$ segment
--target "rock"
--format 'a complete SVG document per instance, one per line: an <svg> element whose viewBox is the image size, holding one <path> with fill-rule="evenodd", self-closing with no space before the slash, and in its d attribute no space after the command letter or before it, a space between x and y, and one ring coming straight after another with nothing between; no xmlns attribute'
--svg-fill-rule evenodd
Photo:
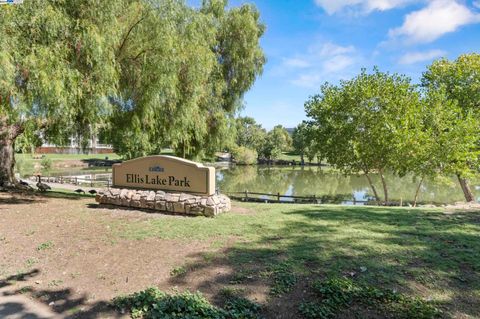
<svg viewBox="0 0 480 319"><path fill-rule="evenodd" d="M149 192L149 193L146 199L148 201L154 201L156 196L156 193L153 191Z"/></svg>
<svg viewBox="0 0 480 319"><path fill-rule="evenodd" d="M208 217L214 217L217 213L217 208L212 206L206 206L205 208L204 215Z"/></svg>
<svg viewBox="0 0 480 319"><path fill-rule="evenodd" d="M213 199L213 195L212 197L209 197L206 202L206 205L209 206L215 206L216 203L215 202Z"/></svg>
<svg viewBox="0 0 480 319"><path fill-rule="evenodd" d="M145 206L144 208L153 210L154 208L155 210L155 202L153 201L146 201Z"/></svg>
<svg viewBox="0 0 480 319"><path fill-rule="evenodd" d="M166 193L165 198L166 201L169 202L178 202L180 197L180 194L168 193Z"/></svg>
<svg viewBox="0 0 480 319"><path fill-rule="evenodd" d="M194 204L197 203L197 199L193 197L189 198L186 200L186 203L190 204Z"/></svg>
<svg viewBox="0 0 480 319"><path fill-rule="evenodd" d="M211 198L214 203L214 205L217 205L221 203L220 199L217 195L213 195L212 197L211 195Z"/></svg>
<svg viewBox="0 0 480 319"><path fill-rule="evenodd" d="M181 195L180 193L179 202L183 202L189 200L187 199L193 198L193 196L188 194L182 193Z"/></svg>
<svg viewBox="0 0 480 319"><path fill-rule="evenodd" d="M126 189L122 189L119 196L120 196L121 199L127 199L127 196L129 192L130 191Z"/></svg>
<svg viewBox="0 0 480 319"><path fill-rule="evenodd" d="M124 199L120 199L121 203L121 206L130 207L130 203L131 201L129 199L125 198Z"/></svg>
<svg viewBox="0 0 480 319"><path fill-rule="evenodd" d="M138 200L131 200L130 202L130 206L133 207L137 208L141 208L141 202Z"/></svg>
<svg viewBox="0 0 480 319"><path fill-rule="evenodd" d="M156 201L154 205L155 209L159 211L166 211L166 202L164 201Z"/></svg>
<svg viewBox="0 0 480 319"><path fill-rule="evenodd" d="M185 206L183 202L174 202L173 205L173 212L178 213L185 213Z"/></svg>
<svg viewBox="0 0 480 319"><path fill-rule="evenodd" d="M184 193L167 193L163 191L136 190L124 189L113 189L113 188L98 193L94 199L100 203L129 207L140 208L181 214L196 215L202 215L212 217L220 213L231 210L231 201L227 196L223 195L201 196Z"/></svg>

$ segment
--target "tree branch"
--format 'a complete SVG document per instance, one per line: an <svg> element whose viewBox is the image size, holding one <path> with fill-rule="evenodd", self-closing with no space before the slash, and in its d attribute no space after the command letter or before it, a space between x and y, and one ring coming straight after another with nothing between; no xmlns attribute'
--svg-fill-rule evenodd
<svg viewBox="0 0 480 319"><path fill-rule="evenodd" d="M144 19L145 21L145 16L142 16L139 20L134 23L129 29L120 46L117 50L117 52L116 56L118 57L122 51L128 39L136 26L138 26Z"/></svg>

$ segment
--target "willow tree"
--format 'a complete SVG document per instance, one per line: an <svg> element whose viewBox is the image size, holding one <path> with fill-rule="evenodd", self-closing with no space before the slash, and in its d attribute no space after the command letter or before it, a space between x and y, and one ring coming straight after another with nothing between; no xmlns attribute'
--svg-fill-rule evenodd
<svg viewBox="0 0 480 319"><path fill-rule="evenodd" d="M41 130L45 139L61 144L72 134L85 137L92 132L90 128L93 123L98 123L108 108L108 103L104 97L115 90L117 76L113 48L117 38L115 13L119 4L114 0L67 0L63 1L47 0L43 1L25 0L23 4L11 6L7 5L0 6L0 28L2 32L0 39L0 187L9 187L17 185L13 174L14 164L14 149L15 141L22 133Z"/></svg>
<svg viewBox="0 0 480 319"><path fill-rule="evenodd" d="M395 74L384 73L375 69L373 73L369 74L364 70L357 76L351 80L341 81L339 85L324 84L321 88L321 93L310 98L305 105L308 116L312 119L314 129L312 133L313 139L317 140L316 147L328 163L346 173L354 173L363 172L370 184L372 190L377 201L379 196L371 178L371 173L378 173L382 182L385 203L389 200L387 183L384 174L387 169L395 169L402 157L398 150L403 146L402 138L410 129L410 124L414 123L420 106L419 94L408 78Z"/></svg>
<svg viewBox="0 0 480 319"><path fill-rule="evenodd" d="M232 142L233 134L228 134L235 124L233 116L240 108L243 95L253 84L257 76L261 73L265 59L258 42L264 31L264 27L259 21L259 13L252 5L246 5L226 10L226 1L204 1L199 11L179 1L155 1L135 6L129 12L138 12L125 24L126 36L117 57L123 71L118 95L113 99L116 106L111 120L110 137L118 152L128 157L156 153L166 146L172 147L178 155L191 158L211 153Z"/></svg>
<svg viewBox="0 0 480 319"><path fill-rule="evenodd" d="M243 95L261 71L265 60L259 44L264 28L259 21L259 12L252 6L247 5L227 10L225 1L205 1L201 9L197 10L189 7L179 0L26 0L20 5L0 7L0 123L0 187L16 185L13 173L15 140L25 132L39 134L46 140L60 145L67 142L72 135L85 140L101 127L109 135L116 148L127 157L158 152L163 145L173 146L178 154L192 157L202 152L211 153L224 142L234 114L238 110Z"/></svg>
<svg viewBox="0 0 480 319"><path fill-rule="evenodd" d="M474 132L477 136L480 128L480 122L478 119L480 115L480 54L467 54L459 57L454 61L443 59L435 61L424 74L422 83L426 89L433 91L444 90L448 102L458 106L456 113L456 117L462 125L468 125L467 132ZM471 140L471 134L467 134L463 140L458 138L449 143L456 143L456 147L450 147L445 149L443 153L448 154L443 165L449 169L450 173L456 174L467 202L473 201L474 197L467 178L478 171L478 157L480 140L477 137L477 146L472 145ZM453 126L448 130L454 130L457 128Z"/></svg>

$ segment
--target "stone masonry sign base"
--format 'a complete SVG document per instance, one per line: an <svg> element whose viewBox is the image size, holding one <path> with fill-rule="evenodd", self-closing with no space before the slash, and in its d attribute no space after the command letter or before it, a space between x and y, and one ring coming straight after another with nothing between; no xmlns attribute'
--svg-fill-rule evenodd
<svg viewBox="0 0 480 319"><path fill-rule="evenodd" d="M224 212L228 212L231 208L231 201L226 195L198 195L183 193L166 192L159 190L155 191L151 190L138 190L114 188L110 188L99 192L96 196L96 201L101 204L105 204L119 206L143 209L193 216L200 216L213 217Z"/></svg>

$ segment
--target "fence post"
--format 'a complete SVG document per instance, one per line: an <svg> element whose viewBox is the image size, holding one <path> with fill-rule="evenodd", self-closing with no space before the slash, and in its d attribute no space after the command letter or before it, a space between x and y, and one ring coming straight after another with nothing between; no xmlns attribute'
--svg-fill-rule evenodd
<svg viewBox="0 0 480 319"><path fill-rule="evenodd" d="M313 195L313 200L315 204L318 203L316 197L316 195Z"/></svg>
<svg viewBox="0 0 480 319"><path fill-rule="evenodd" d="M245 190L245 201L248 201L248 190Z"/></svg>
<svg viewBox="0 0 480 319"><path fill-rule="evenodd" d="M277 192L277 201L280 202L280 194L281 193Z"/></svg>
<svg viewBox="0 0 480 319"><path fill-rule="evenodd" d="M356 203L356 199L354 195L353 200L353 204L355 207Z"/></svg>

